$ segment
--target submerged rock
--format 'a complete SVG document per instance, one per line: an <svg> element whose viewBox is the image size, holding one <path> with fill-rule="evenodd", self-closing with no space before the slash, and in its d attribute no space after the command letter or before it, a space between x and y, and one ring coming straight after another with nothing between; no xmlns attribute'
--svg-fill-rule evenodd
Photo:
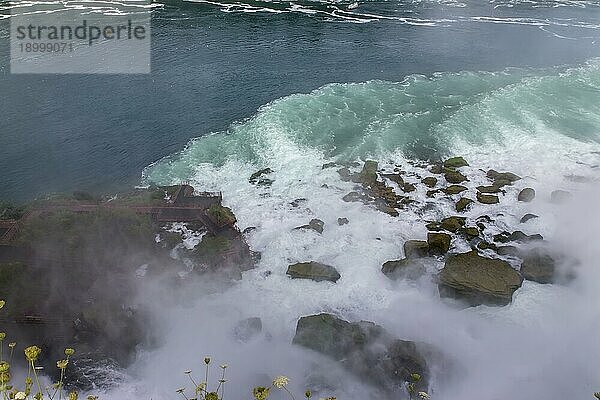
<svg viewBox="0 0 600 400"><path fill-rule="evenodd" d="M339 362L348 370L386 392L398 395L405 392L405 382L411 381L411 374L416 373L420 374L422 378L415 387L419 390L427 390L429 382L429 369L426 361L416 343L395 338L379 326L371 322L363 321L351 323L329 314L321 314L302 317L298 321L293 343L325 355Z"/></svg>
<svg viewBox="0 0 600 400"><path fill-rule="evenodd" d="M398 260L388 261L383 264L381 271L389 278L394 280L399 279L417 280L425 274L426 270L423 264L413 259L405 258L404 259Z"/></svg>
<svg viewBox="0 0 600 400"><path fill-rule="evenodd" d="M342 217L340 218L338 218L337 221L339 226L345 225L349 223L349 222L348 218Z"/></svg>
<svg viewBox="0 0 600 400"><path fill-rule="evenodd" d="M569 192L564 190L556 190L551 193L551 202L555 204L564 204L571 200L572 196L573 195Z"/></svg>
<svg viewBox="0 0 600 400"><path fill-rule="evenodd" d="M450 247L451 241L451 236L447 234L443 233L439 233L429 232L427 236L428 250L429 254L434 255L442 255L448 252Z"/></svg>
<svg viewBox="0 0 600 400"><path fill-rule="evenodd" d="M539 234L528 235L521 231L515 231L511 233L504 231L499 234L493 236L495 242L505 243L513 241L520 242L526 242L543 240L543 236Z"/></svg>
<svg viewBox="0 0 600 400"><path fill-rule="evenodd" d="M479 231L477 227L462 227L457 231L461 234L467 237L469 240L475 238L479 236Z"/></svg>
<svg viewBox="0 0 600 400"><path fill-rule="evenodd" d="M262 332L262 322L261 318L257 317L252 317L250 318L244 319L238 322L234 329L234 337L238 340L242 342L247 342L258 335Z"/></svg>
<svg viewBox="0 0 600 400"><path fill-rule="evenodd" d="M341 277L338 271L334 267L316 262L312 261L311 262L297 263L289 266L286 274L295 279L310 279L318 282L321 281L327 281L336 282Z"/></svg>
<svg viewBox="0 0 600 400"><path fill-rule="evenodd" d="M428 255L429 246L426 241L416 240L409 240L404 243L403 249L404 247L404 253L406 258L425 257Z"/></svg>
<svg viewBox="0 0 600 400"><path fill-rule="evenodd" d="M527 214L526 214L521 218L520 223L525 223L532 219L539 218L539 216L534 214L529 213Z"/></svg>
<svg viewBox="0 0 600 400"><path fill-rule="evenodd" d="M377 180L377 172L378 164L376 161L368 160L364 163L362 170L359 175L360 179L362 183L369 184Z"/></svg>
<svg viewBox="0 0 600 400"><path fill-rule="evenodd" d="M523 279L518 272L513 269L507 261L482 257L475 250L471 252L453 255L446 260L445 266L438 275L439 281L438 287L441 296L464 300L470 305L506 305L511 302L513 293L521 286Z"/></svg>
<svg viewBox="0 0 600 400"><path fill-rule="evenodd" d="M444 161L444 167L451 168L458 168L466 166L470 166L469 165L466 160L462 157L454 157Z"/></svg>
<svg viewBox="0 0 600 400"><path fill-rule="evenodd" d="M496 185L492 185L490 186L478 186L477 188L478 192L483 193L489 194L498 193L500 192L504 193L504 191L502 191L501 186Z"/></svg>
<svg viewBox="0 0 600 400"><path fill-rule="evenodd" d="M274 181L263 176L266 175L273 173L273 172L274 171L269 168L264 168L252 174L249 179L249 183L254 184L258 186L268 186L272 184L273 182Z"/></svg>
<svg viewBox="0 0 600 400"><path fill-rule="evenodd" d="M523 188L518 195L518 201L525 202L531 202L535 197L536 193L534 189L532 188Z"/></svg>
<svg viewBox="0 0 600 400"><path fill-rule="evenodd" d="M457 212L462 212L468 209L474 202L473 200L468 198L462 197L457 202L455 206Z"/></svg>
<svg viewBox="0 0 600 400"><path fill-rule="evenodd" d="M305 225L295 228L295 230L305 229L317 231L320 234L322 234L324 227L324 223L322 220L318 219L313 219L308 223L310 224Z"/></svg>
<svg viewBox="0 0 600 400"><path fill-rule="evenodd" d="M554 282L556 269L556 260L548 254L544 249L538 248L528 252L523 261L520 271L525 279L545 284Z"/></svg>

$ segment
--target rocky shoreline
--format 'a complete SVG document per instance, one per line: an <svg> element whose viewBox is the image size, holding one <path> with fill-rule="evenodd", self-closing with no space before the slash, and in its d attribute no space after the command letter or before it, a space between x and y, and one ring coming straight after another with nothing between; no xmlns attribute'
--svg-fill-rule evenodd
<svg viewBox="0 0 600 400"><path fill-rule="evenodd" d="M4 221L23 221L18 234L9 245L0 246L0 291L6 294L9 331L26 341L40 343L51 356L67 345L79 348L80 364L109 359L124 367L129 364L140 346L147 348L157 345L157 338L151 336L152 311L137 301L136 292L144 289L134 280L149 275L185 286L185 277L199 275L233 285L260 259L260 254L252 251L244 239L256 228L248 227L240 233L234 213L223 205L220 196L194 192L194 188L181 185L140 189L110 197L97 197L82 193L39 200L22 208L4 206L1 214ZM423 218L426 237L406 239L402 247L403 258L386 260L381 266L381 272L391 280L417 281L431 278L438 287L440 298L450 299L462 307L508 305L525 279L545 284L566 282L574 273L563 269L563 256L552 249L539 233L527 234L520 230L508 231L496 221L497 216L490 212L475 216L468 212L475 207L492 207L511 195L517 203L531 203L538 195L533 187L520 186L521 177L507 171L477 170L478 180L486 179L488 183L472 187L473 169L463 157L455 157L439 162L415 161L409 173L400 166L382 168L374 161L345 165L330 163L323 165L323 169L336 168L342 181L354 183L353 190L343 195L344 202L359 202L400 220L407 210L418 213L430 206L414 194L421 193L433 201L451 202L454 211L433 220ZM298 321L293 343L320 353L339 362L349 371L363 377L389 394L402 392L413 373L420 374L419 389L427 390L431 378L425 345L394 337L372 322L348 322L330 313L302 316ZM310 279L324 285L334 285L345 276L332 265L309 259L290 264L286 270L290 279ZM256 317L240 322L235 335L244 342L262 330L262 321ZM249 183L265 189L274 183L273 170L265 168L249 176ZM321 235L329 227L320 219L315 218L293 229ZM547 201L558 206L568 204L571 194L563 190L555 190ZM74 372L75 385L84 388L95 384ZM520 218L520 224L539 218L533 209ZM442 267L434 274L424 266L432 260ZM341 215L336 217L339 227L353 222ZM289 206L300 207L307 199L295 199ZM202 213L191 217L192 209Z"/></svg>

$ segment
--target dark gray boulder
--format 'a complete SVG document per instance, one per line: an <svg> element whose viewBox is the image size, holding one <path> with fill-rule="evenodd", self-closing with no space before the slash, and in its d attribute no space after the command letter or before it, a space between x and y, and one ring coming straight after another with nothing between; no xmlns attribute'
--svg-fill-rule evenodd
<svg viewBox="0 0 600 400"><path fill-rule="evenodd" d="M429 248L427 241L415 240L409 240L404 243L403 249L404 247L404 253L406 258L410 258L427 257Z"/></svg>
<svg viewBox="0 0 600 400"><path fill-rule="evenodd" d="M429 232L427 236L428 249L430 255L442 255L448 252L451 242L451 236L447 234L443 233Z"/></svg>
<svg viewBox="0 0 600 400"><path fill-rule="evenodd" d="M556 260L543 249L539 248L536 248L527 253L522 263L520 271L524 278L528 280L544 284L553 283L555 279L556 271Z"/></svg>
<svg viewBox="0 0 600 400"><path fill-rule="evenodd" d="M427 273L424 265L420 262L413 259L405 258L400 260L387 261L382 266L382 272L389 278L395 280L400 279L417 280Z"/></svg>
<svg viewBox="0 0 600 400"><path fill-rule="evenodd" d="M301 317L298 321L293 343L317 352L339 362L344 368L381 389L388 394L401 395L405 392L405 382L411 381L411 374L416 373L420 374L422 378L417 385L417 390L427 390L430 377L429 369L419 344L409 341L401 340L392 336L381 327L371 322L363 321L353 323L340 319L328 313Z"/></svg>
<svg viewBox="0 0 600 400"><path fill-rule="evenodd" d="M532 188L525 188L519 192L518 197L518 201L525 202L531 202L535 197L536 193L534 189Z"/></svg>
<svg viewBox="0 0 600 400"><path fill-rule="evenodd" d="M238 322L234 328L234 337L239 341L243 342L247 342L258 335L262 332L262 320L258 317L250 317L242 320Z"/></svg>

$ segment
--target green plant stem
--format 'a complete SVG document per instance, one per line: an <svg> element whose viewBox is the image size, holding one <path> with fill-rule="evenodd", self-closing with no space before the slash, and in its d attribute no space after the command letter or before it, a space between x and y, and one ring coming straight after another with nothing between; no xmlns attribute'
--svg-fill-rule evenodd
<svg viewBox="0 0 600 400"><path fill-rule="evenodd" d="M42 391L41 386L37 372L35 368L34 361L31 361L31 367L32 367L36 383L38 388L38 392L43 396L43 392Z"/></svg>
<svg viewBox="0 0 600 400"><path fill-rule="evenodd" d="M293 394L292 395L291 391L288 390L287 387L284 386L283 389L289 394L292 399L293 400L295 400L295 398Z"/></svg>

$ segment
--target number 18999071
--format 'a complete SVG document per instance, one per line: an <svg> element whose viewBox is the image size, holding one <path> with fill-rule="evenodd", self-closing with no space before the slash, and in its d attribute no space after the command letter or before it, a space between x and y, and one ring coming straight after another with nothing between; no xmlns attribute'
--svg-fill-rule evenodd
<svg viewBox="0 0 600 400"><path fill-rule="evenodd" d="M47 43L43 42L37 43L39 42L20 43L19 46L20 52L25 53L62 53L73 52L73 44L68 42L51 42Z"/></svg>

